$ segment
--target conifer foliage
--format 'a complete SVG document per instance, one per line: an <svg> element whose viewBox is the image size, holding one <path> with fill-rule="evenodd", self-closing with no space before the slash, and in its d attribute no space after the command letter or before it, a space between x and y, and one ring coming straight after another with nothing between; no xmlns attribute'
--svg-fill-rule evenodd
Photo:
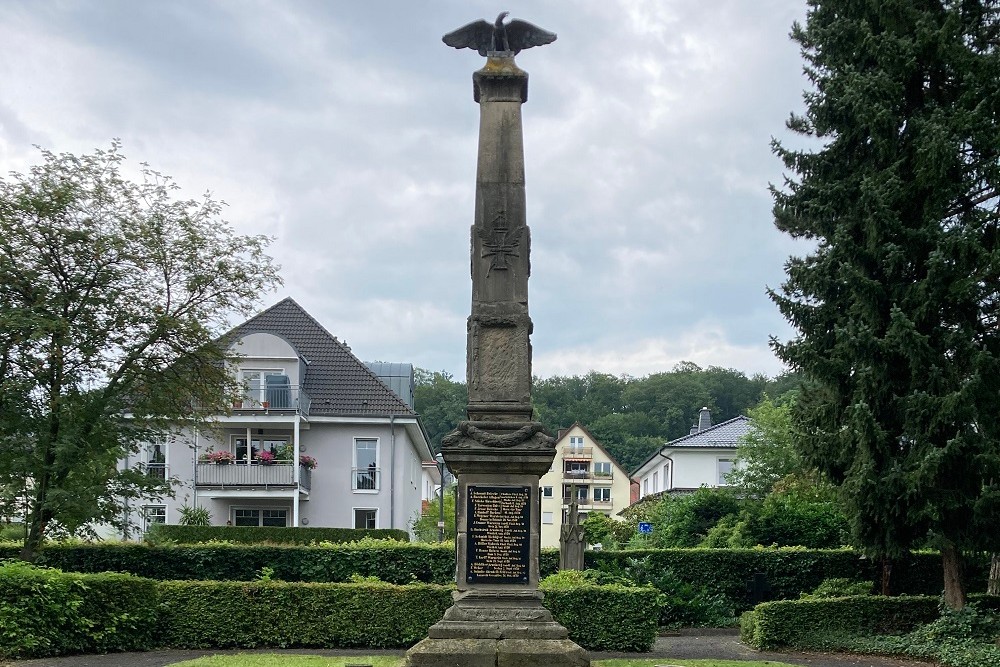
<svg viewBox="0 0 1000 667"><path fill-rule="evenodd" d="M942 549L946 603L955 608L965 604L959 557L967 549L996 548L1000 463L997 416L1000 412L998 189L1000 182L1000 10L996 2L967 0L810 0L806 24L793 26L792 37L800 46L813 89L805 94L806 112L789 118L788 128L808 138L809 150L773 143L789 172L783 185L772 189L776 227L792 236L815 243L812 253L788 260L786 282L770 296L799 333L792 341L774 344L779 357L804 374L807 383L793 412L803 457L841 486L857 539L874 554L892 558L929 537Z"/></svg>

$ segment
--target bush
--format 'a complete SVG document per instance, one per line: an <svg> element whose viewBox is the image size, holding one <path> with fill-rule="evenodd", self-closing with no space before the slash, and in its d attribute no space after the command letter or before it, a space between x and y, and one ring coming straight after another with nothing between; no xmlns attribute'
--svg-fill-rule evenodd
<svg viewBox="0 0 1000 667"><path fill-rule="evenodd" d="M285 581L344 582L353 574L376 576L385 581L397 584L416 582L447 584L454 583L455 562L453 545L428 545L366 539L359 542L320 546L263 546L216 544L182 546L172 545L155 546L131 543L49 544L39 552L38 563L67 571L88 572L118 571L155 579L172 580L224 580L251 581L257 579L264 567L272 568L272 578ZM0 546L0 558L17 556L18 548Z"/></svg>
<svg viewBox="0 0 1000 667"><path fill-rule="evenodd" d="M429 626L438 621L452 602L451 587L422 584L403 586L382 583L334 584L297 584L281 582L217 582L170 581L160 583L165 645L175 648L255 648L259 647L386 648L406 647L425 637Z"/></svg>
<svg viewBox="0 0 1000 667"><path fill-rule="evenodd" d="M873 586L872 582L855 581L847 578L832 578L825 579L810 593L801 595L801 599L831 598L838 597L861 596L873 594Z"/></svg>
<svg viewBox="0 0 1000 667"><path fill-rule="evenodd" d="M941 610L939 597L888 598L884 597L847 598L793 602L765 603L741 616L741 640L758 648L781 648L834 650L907 656L937 661L946 667L994 667L1000 663L1000 648L996 644L1000 631L1000 598L993 596L973 596L974 602L959 611Z"/></svg>
<svg viewBox="0 0 1000 667"><path fill-rule="evenodd" d="M154 524L146 534L146 540L154 544L169 542L180 544L196 544L210 542L225 542L247 544L292 544L303 545L318 544L322 542L337 543L357 542L365 538L392 540L408 542L410 537L406 531L397 529L358 529L334 528L280 527L236 526L182 525Z"/></svg>
<svg viewBox="0 0 1000 667"><path fill-rule="evenodd" d="M156 583L151 580L118 574L84 575L37 567L21 562L8 562L0 566L0 656L11 658L43 657L71 653L102 653L116 651L146 650L155 644L155 632L158 612Z"/></svg>
<svg viewBox="0 0 1000 667"><path fill-rule="evenodd" d="M650 587L627 586L620 583L601 585L593 582L593 576L585 572L567 570L545 578L539 586L545 595L544 604L558 621L568 629L570 638L585 649L609 651L649 651L657 635L658 623L658 592Z"/></svg>

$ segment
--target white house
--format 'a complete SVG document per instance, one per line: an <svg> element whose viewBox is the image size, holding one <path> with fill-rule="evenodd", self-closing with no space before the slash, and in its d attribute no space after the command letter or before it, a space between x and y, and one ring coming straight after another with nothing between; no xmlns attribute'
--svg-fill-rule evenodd
<svg viewBox="0 0 1000 667"><path fill-rule="evenodd" d="M632 476L638 483L639 499L658 493L692 491L704 486L711 487L726 486L725 475L732 470L735 461L739 439L748 432L750 424L749 419L742 415L715 425L711 425L711 414L707 406L700 411L699 420L688 435L666 443L633 472Z"/></svg>
<svg viewBox="0 0 1000 667"><path fill-rule="evenodd" d="M579 521L583 521L590 512L600 512L615 518L630 502L630 480L628 474L585 428L576 422L572 427L559 431L556 446L556 455L548 472L540 478L541 514L541 547L559 547L560 528L566 518L570 502L575 496L579 510Z"/></svg>
<svg viewBox="0 0 1000 667"><path fill-rule="evenodd" d="M180 435L146 446L140 456L148 474L178 480L176 499L142 502L131 510L140 523L179 523L181 506L207 508L213 525L303 526L406 529L426 493L428 473L421 463L432 459L428 439L412 405L389 388L387 382L405 386L404 365L366 365L289 297L235 328L224 338L241 357L232 370L245 389L229 415L212 416L208 427L183 430ZM390 374L385 382L375 373L382 371Z"/></svg>

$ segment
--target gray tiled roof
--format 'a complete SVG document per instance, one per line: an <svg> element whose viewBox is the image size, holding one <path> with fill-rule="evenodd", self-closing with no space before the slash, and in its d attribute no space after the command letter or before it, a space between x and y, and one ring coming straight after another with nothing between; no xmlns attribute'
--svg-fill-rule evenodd
<svg viewBox="0 0 1000 667"><path fill-rule="evenodd" d="M664 448L704 447L708 448L729 447L736 447L738 439L747 433L749 429L749 418L741 415L695 433L687 435L667 443Z"/></svg>
<svg viewBox="0 0 1000 667"><path fill-rule="evenodd" d="M224 338L229 341L252 333L269 333L285 338L308 363L302 388L311 400L310 414L325 416L374 416L401 415L412 416L416 413L383 383L371 370L291 298L286 298L232 330Z"/></svg>
<svg viewBox="0 0 1000 667"><path fill-rule="evenodd" d="M750 421L748 417L740 415L698 432L684 436L669 442L661 446L640 465L629 473L632 477L665 449L704 448L736 448L738 444L738 439L747 433L750 427Z"/></svg>

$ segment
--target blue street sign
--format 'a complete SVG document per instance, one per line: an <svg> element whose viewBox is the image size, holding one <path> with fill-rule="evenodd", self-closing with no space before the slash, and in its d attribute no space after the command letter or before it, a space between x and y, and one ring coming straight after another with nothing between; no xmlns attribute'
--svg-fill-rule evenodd
<svg viewBox="0 0 1000 667"><path fill-rule="evenodd" d="M651 523L647 522L641 522L637 525L640 533L648 534L653 532L653 527Z"/></svg>

